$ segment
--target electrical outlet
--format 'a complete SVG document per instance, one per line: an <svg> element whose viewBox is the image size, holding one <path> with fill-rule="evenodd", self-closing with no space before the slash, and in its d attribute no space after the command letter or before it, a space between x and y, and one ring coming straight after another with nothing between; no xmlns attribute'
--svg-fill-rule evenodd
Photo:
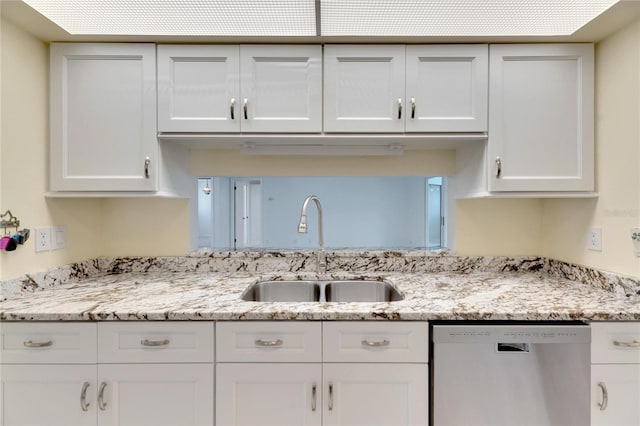
<svg viewBox="0 0 640 426"><path fill-rule="evenodd" d="M50 250L51 246L51 228L36 228L34 237L35 245L35 251L38 252L46 251Z"/></svg>
<svg viewBox="0 0 640 426"><path fill-rule="evenodd" d="M66 246L66 240L65 227L61 226L55 226L51 228L51 250L55 250L64 249Z"/></svg>
<svg viewBox="0 0 640 426"><path fill-rule="evenodd" d="M590 228L588 233L587 246L588 250L598 251L602 251L602 228Z"/></svg>
<svg viewBox="0 0 640 426"><path fill-rule="evenodd" d="M640 227L635 227L631 228L631 238L634 248L634 252L636 257L640 257Z"/></svg>

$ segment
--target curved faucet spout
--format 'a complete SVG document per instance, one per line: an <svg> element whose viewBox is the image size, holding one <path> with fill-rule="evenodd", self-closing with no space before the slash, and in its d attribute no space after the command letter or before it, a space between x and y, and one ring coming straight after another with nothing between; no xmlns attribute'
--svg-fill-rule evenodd
<svg viewBox="0 0 640 426"><path fill-rule="evenodd" d="M300 233L307 233L307 210L309 202L313 200L314 201L318 211L318 242L317 265L317 272L322 273L326 272L326 262L323 239L323 227L322 208L318 197L314 195L309 195L303 202L302 210L297 232Z"/></svg>

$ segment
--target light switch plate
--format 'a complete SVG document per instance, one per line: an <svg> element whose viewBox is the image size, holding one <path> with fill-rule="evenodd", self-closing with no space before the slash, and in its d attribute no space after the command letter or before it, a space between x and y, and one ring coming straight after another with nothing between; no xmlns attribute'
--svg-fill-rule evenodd
<svg viewBox="0 0 640 426"><path fill-rule="evenodd" d="M61 226L55 226L51 228L51 250L55 250L64 249L66 246L66 234L65 227Z"/></svg>

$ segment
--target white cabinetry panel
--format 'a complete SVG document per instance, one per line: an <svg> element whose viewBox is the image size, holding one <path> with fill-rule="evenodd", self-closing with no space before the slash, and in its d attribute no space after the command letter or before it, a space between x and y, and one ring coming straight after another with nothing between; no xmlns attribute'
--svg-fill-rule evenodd
<svg viewBox="0 0 640 426"><path fill-rule="evenodd" d="M324 53L325 64L324 79L324 132L399 132L404 132L405 98L405 45L326 45Z"/></svg>
<svg viewBox="0 0 640 426"><path fill-rule="evenodd" d="M158 89L158 132L240 132L240 121L239 98L240 94L239 67L239 46L183 45L157 45Z"/></svg>
<svg viewBox="0 0 640 426"><path fill-rule="evenodd" d="M216 374L217 379L216 396L216 426L247 426L254 425L269 426L298 425L303 426L312 425L319 426L321 422L322 405L321 376L321 364L259 364L218 364Z"/></svg>
<svg viewBox="0 0 640 426"><path fill-rule="evenodd" d="M90 426L96 424L96 384L95 380L96 370L96 365L2 365L0 379L0 425L7 426L21 425L80 426ZM84 402L88 403L82 408L82 390L86 387Z"/></svg>
<svg viewBox="0 0 640 426"><path fill-rule="evenodd" d="M549 44L545 45L490 45L490 77L488 167L489 191L588 191L594 189L594 143L593 139L594 63L593 44Z"/></svg>
<svg viewBox="0 0 640 426"><path fill-rule="evenodd" d="M605 364L601 365L593 365L591 371L592 378L591 393L591 425L596 426L636 426L640 424L640 364ZM606 390L606 398L604 393ZM602 404L606 401L606 405Z"/></svg>
<svg viewBox="0 0 640 426"><path fill-rule="evenodd" d="M406 132L482 132L487 130L488 62L488 45L409 45L406 49L406 99L407 109L406 116Z"/></svg>
<svg viewBox="0 0 640 426"><path fill-rule="evenodd" d="M81 43L55 44L51 44L51 125L51 178L50 183L52 191L157 191L158 147L156 137L156 87L155 44L115 44Z"/></svg>
<svg viewBox="0 0 640 426"><path fill-rule="evenodd" d="M322 48L318 45L311 46L301 45L242 45L240 49L241 55L241 69L242 79L241 88L242 132L284 132L293 133L322 132Z"/></svg>
<svg viewBox="0 0 640 426"><path fill-rule="evenodd" d="M323 364L324 386L324 403L323 424L327 426L332 425L386 425L390 426L405 425L428 425L428 364Z"/></svg>

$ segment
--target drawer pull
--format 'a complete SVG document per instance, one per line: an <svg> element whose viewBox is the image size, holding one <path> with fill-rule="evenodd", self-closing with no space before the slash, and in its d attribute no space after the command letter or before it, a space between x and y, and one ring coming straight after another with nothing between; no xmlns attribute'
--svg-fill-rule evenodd
<svg viewBox="0 0 640 426"><path fill-rule="evenodd" d="M283 340L279 339L275 340L268 340L256 339L255 341L255 345L258 346L267 347L271 347L282 346L283 344Z"/></svg>
<svg viewBox="0 0 640 426"><path fill-rule="evenodd" d="M598 386L601 388L602 392L602 398L601 402L597 404L600 409L600 411L602 411L606 410L608 403L608 394L606 386L604 382L598 382Z"/></svg>
<svg viewBox="0 0 640 426"><path fill-rule="evenodd" d="M169 339L159 340L151 340L145 339L140 342L144 346L154 347L165 346L169 345L170 341Z"/></svg>
<svg viewBox="0 0 640 426"><path fill-rule="evenodd" d="M235 98L232 98L230 102L230 116L231 120L234 120L235 118Z"/></svg>
<svg viewBox="0 0 640 426"><path fill-rule="evenodd" d="M388 346L390 345L390 341L385 339L386 340L373 341L365 339L361 341L361 342L363 346L372 347L383 347Z"/></svg>
<svg viewBox="0 0 640 426"><path fill-rule="evenodd" d="M30 348L34 348L49 347L53 345L53 341L51 340L43 342L34 342L30 340L23 342L24 346Z"/></svg>
<svg viewBox="0 0 640 426"><path fill-rule="evenodd" d="M333 383L329 382L328 389L329 398L328 399L328 407L329 411L332 411L333 409L334 404L333 395Z"/></svg>
<svg viewBox="0 0 640 426"><path fill-rule="evenodd" d="M91 405L86 401L86 396L87 390L90 386L89 382L84 382L82 387L80 399L80 403L82 411L88 411L88 407Z"/></svg>
<svg viewBox="0 0 640 426"><path fill-rule="evenodd" d="M317 387L316 383L313 383L312 388L312 411L316 412L317 393Z"/></svg>
<svg viewBox="0 0 640 426"><path fill-rule="evenodd" d="M402 117L402 98L398 98L398 117L396 118L401 119Z"/></svg>
<svg viewBox="0 0 640 426"><path fill-rule="evenodd" d="M614 340L613 343L614 346L629 348L640 348L640 341L634 340L630 342L627 342Z"/></svg>
<svg viewBox="0 0 640 426"><path fill-rule="evenodd" d="M98 405L100 409L100 410L105 411L107 404L104 400L104 392L107 385L107 383L106 382L102 382L99 389L98 401Z"/></svg>

